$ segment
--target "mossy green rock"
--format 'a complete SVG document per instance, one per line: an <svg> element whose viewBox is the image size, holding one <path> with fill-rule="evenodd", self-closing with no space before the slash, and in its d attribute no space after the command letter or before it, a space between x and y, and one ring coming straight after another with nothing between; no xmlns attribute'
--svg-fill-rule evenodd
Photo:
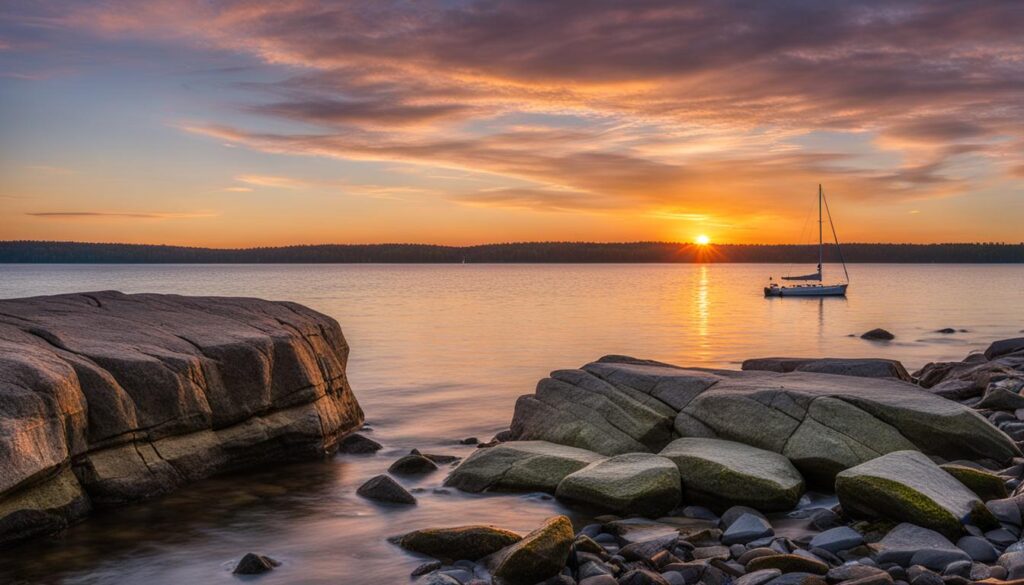
<svg viewBox="0 0 1024 585"><path fill-rule="evenodd" d="M558 485L566 476L604 458L590 451L542 441L513 441L478 450L460 464L445 480L445 485L470 492L495 491L542 491L554 493Z"/></svg>
<svg viewBox="0 0 1024 585"><path fill-rule="evenodd" d="M681 482L678 468L670 459L647 453L637 453L616 456L593 463L565 477L557 487L556 495L559 499L588 504L616 513L658 517L666 514L679 505L681 494Z"/></svg>
<svg viewBox="0 0 1024 585"><path fill-rule="evenodd" d="M962 533L964 523L974 524L984 529L995 527L997 523L977 495L923 454L916 451L899 451L882 456L842 472L836 478L836 492L844 512L854 517L878 518L910 523L937 531L954 538Z"/></svg>
<svg viewBox="0 0 1024 585"><path fill-rule="evenodd" d="M491 526L479 525L470 525L447 528L431 528L413 531L402 536L397 543L404 549L448 561L463 560L476 560L494 553L521 540L521 536L513 532Z"/></svg>
<svg viewBox="0 0 1024 585"><path fill-rule="evenodd" d="M566 563L574 538L573 526L567 516L556 516L545 521L543 525L526 536L521 540L496 552L485 560L497 584L518 585L534 585L560 573Z"/></svg>
<svg viewBox="0 0 1024 585"><path fill-rule="evenodd" d="M683 485L684 499L721 510L734 505L746 505L762 511L787 510L795 507L804 490L804 479L787 458L777 453L739 443L717 439L688 437L671 442L660 454L673 461L679 469Z"/></svg>
<svg viewBox="0 0 1024 585"><path fill-rule="evenodd" d="M1008 493L1004 479L993 473L959 464L945 464L940 467L978 495L983 502L995 499L1002 499L1008 497Z"/></svg>

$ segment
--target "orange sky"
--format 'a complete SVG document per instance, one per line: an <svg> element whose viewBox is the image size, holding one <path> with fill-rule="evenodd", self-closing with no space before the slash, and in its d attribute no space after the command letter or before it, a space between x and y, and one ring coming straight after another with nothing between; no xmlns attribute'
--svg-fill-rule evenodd
<svg viewBox="0 0 1024 585"><path fill-rule="evenodd" d="M692 240L701 233L723 243L810 242L817 184L824 183L843 241L1021 241L1024 237L1024 12L1007 3L978 1L964 6L930 2L713 2L682 5L668 0L608 1L247 1L17 2L0 15L0 239L48 239L241 247L305 243L410 242L453 244L538 240Z"/></svg>

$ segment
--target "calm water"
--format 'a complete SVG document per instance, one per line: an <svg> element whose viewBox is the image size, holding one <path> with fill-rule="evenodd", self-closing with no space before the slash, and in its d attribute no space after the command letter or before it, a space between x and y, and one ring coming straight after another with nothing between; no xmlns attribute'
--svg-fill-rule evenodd
<svg viewBox="0 0 1024 585"><path fill-rule="evenodd" d="M283 566L258 580L260 584L402 583L421 560L397 550L384 539L418 527L483 522L526 532L546 516L568 510L543 496L480 496L432 492L442 483L443 471L406 485L425 489L414 509L372 505L354 494L356 487L411 448L465 456L473 450L455 443L468 435L486 439L507 426L514 402L552 369L577 366L605 354L618 353L688 365L734 367L745 358L771 355L897 358L912 369L932 360L958 359L998 338L1016 336L1024 327L1024 266L925 265L853 265L850 295L845 299L763 299L760 290L767 276L786 269L768 265L441 265L124 266L0 266L0 298L103 289L207 295L236 295L295 300L338 319L351 345L350 380L384 451L372 457L340 456L325 462L299 463L205 481L158 500L98 514L59 537L0 552L0 583L22 578L31 582L79 584L123 584L236 583L229 570L245 551L258 551L283 561ZM897 341L878 345L848 335L881 326L897 334ZM933 333L943 326L969 330L952 336ZM584 511L567 511L578 521L585 521Z"/></svg>

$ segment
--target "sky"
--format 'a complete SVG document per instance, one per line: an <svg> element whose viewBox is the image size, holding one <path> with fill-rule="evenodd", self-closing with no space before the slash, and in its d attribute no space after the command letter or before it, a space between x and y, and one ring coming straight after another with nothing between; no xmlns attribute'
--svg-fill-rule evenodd
<svg viewBox="0 0 1024 585"><path fill-rule="evenodd" d="M327 243L418 242L457 245L514 241L692 241L701 235L729 243L807 243L815 237L816 192L822 183L842 242L1024 241L1024 1L878 1L474 0L228 1L206 0L11 1L0 2L0 239L72 240L233 247Z"/></svg>

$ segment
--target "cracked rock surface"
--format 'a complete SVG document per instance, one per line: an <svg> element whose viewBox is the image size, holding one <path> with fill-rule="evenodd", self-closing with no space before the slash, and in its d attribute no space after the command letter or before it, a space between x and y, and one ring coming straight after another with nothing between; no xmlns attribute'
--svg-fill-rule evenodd
<svg viewBox="0 0 1024 585"><path fill-rule="evenodd" d="M214 473L299 457L312 458L331 452L340 440L362 424L363 414L346 379L348 347L337 321L295 303L249 299L104 292L0 300L0 545L58 529L88 513L93 506L115 505L157 495Z"/></svg>

